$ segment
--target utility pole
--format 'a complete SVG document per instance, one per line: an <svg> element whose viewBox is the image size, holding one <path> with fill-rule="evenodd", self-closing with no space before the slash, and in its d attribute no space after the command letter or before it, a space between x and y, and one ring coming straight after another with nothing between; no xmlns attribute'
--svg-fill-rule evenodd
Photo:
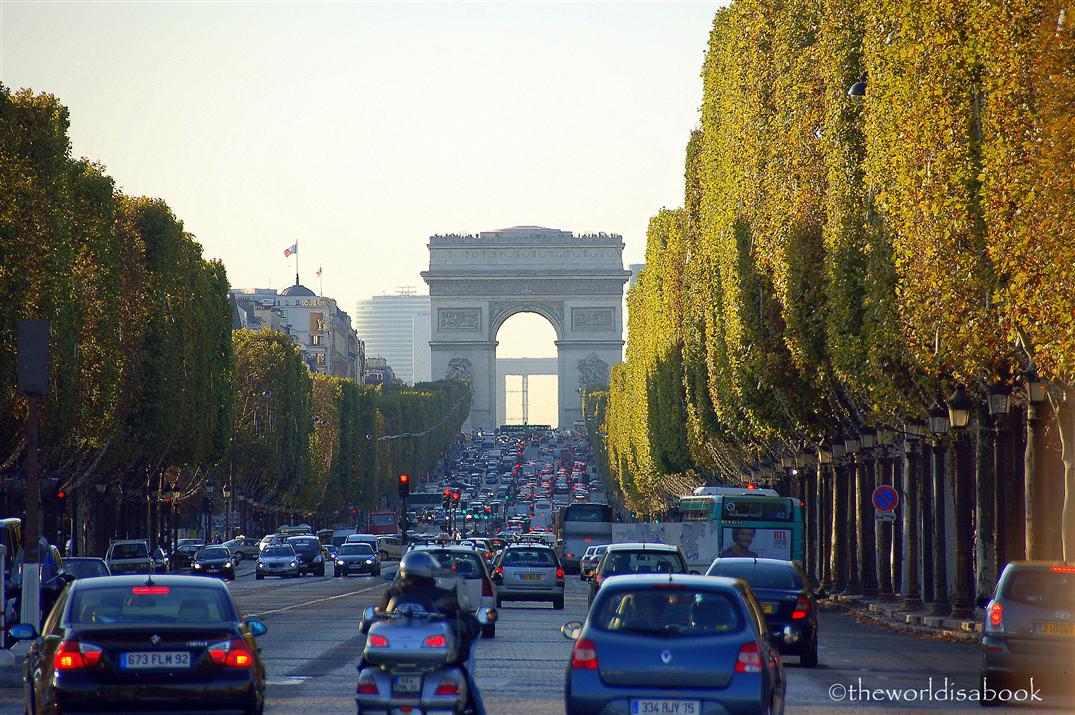
<svg viewBox="0 0 1075 715"><path fill-rule="evenodd" d="M21 622L30 624L39 629L40 601L40 565L41 507L38 453L38 425L39 399L49 393L49 322L45 320L19 320L17 326L18 339L17 378L19 393L27 397L29 402L25 492L26 521L24 535L24 558L22 580L21 611Z"/></svg>

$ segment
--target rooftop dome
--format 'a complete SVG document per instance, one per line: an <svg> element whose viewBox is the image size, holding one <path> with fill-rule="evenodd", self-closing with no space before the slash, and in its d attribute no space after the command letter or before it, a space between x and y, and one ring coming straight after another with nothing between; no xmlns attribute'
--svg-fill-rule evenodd
<svg viewBox="0 0 1075 715"><path fill-rule="evenodd" d="M295 284L282 290L280 294L282 296L287 296L316 297L315 293L301 284Z"/></svg>

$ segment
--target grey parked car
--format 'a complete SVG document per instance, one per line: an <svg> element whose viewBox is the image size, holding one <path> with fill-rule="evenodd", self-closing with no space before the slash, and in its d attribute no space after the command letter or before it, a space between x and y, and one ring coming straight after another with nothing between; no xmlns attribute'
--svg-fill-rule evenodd
<svg viewBox="0 0 1075 715"><path fill-rule="evenodd" d="M701 715L705 713L768 713L779 715L784 711L786 680L779 654L769 640L764 617L749 588L742 580L681 574L611 576L597 594L585 624L573 620L562 627L564 636L575 641L567 674L565 701L567 715L597 715L601 713L675 713L679 715Z"/></svg>
<svg viewBox="0 0 1075 715"><path fill-rule="evenodd" d="M293 547L285 544L267 546L262 550L256 567L255 576L256 580L261 580L266 576L299 577L299 564L297 555Z"/></svg>
<svg viewBox="0 0 1075 715"><path fill-rule="evenodd" d="M494 570L494 579L497 585L496 606L501 607L503 601L550 601L555 609L560 610L564 608L564 570L554 550L546 545L510 545L498 556L497 565Z"/></svg>
<svg viewBox="0 0 1075 715"><path fill-rule="evenodd" d="M992 600L978 604L986 609L981 644L981 672L978 682L994 692L1007 688L1026 688L1034 675L1034 682L1049 691L1056 690L1071 692L1075 683L1075 563L1054 561L1025 561L1009 563L1000 576ZM982 690L981 706L1004 704Z"/></svg>

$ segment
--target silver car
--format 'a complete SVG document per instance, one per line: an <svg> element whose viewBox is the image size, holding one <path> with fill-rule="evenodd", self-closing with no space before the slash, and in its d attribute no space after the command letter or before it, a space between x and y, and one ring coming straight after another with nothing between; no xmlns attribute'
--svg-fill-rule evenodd
<svg viewBox="0 0 1075 715"><path fill-rule="evenodd" d="M536 544L508 546L502 553L494 573L494 578L497 583L497 607L500 607L503 601L550 601L555 609L560 610L564 608L565 577L563 568L554 550L547 546Z"/></svg>
<svg viewBox="0 0 1075 715"><path fill-rule="evenodd" d="M299 563L297 555L292 545L283 544L266 546L261 552L256 569L255 576L256 580L261 580L266 576L299 577Z"/></svg>
<svg viewBox="0 0 1075 715"><path fill-rule="evenodd" d="M580 580L585 581L599 562L608 547L606 544L589 546L580 561Z"/></svg>

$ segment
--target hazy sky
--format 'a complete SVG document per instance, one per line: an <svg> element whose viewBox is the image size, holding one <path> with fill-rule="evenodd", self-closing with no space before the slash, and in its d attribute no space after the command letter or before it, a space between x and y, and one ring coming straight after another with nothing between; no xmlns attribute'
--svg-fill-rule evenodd
<svg viewBox="0 0 1075 715"><path fill-rule="evenodd" d="M661 207L681 205L684 146L698 119L701 90L699 74L712 19L720 3L277 3L21 2L0 0L0 81L10 87L53 93L70 108L73 152L101 162L125 193L162 197L202 244L208 256L222 258L234 286L284 287L293 281L293 263L282 254L297 239L302 281L318 291L314 270L323 264L323 290L351 312L357 299L406 285L426 290L418 274L427 264L426 239L433 233L472 232L528 223L571 230L621 233L626 241L624 264L642 261L647 220ZM551 340L527 316L502 331L502 344L511 353L553 355Z"/></svg>

